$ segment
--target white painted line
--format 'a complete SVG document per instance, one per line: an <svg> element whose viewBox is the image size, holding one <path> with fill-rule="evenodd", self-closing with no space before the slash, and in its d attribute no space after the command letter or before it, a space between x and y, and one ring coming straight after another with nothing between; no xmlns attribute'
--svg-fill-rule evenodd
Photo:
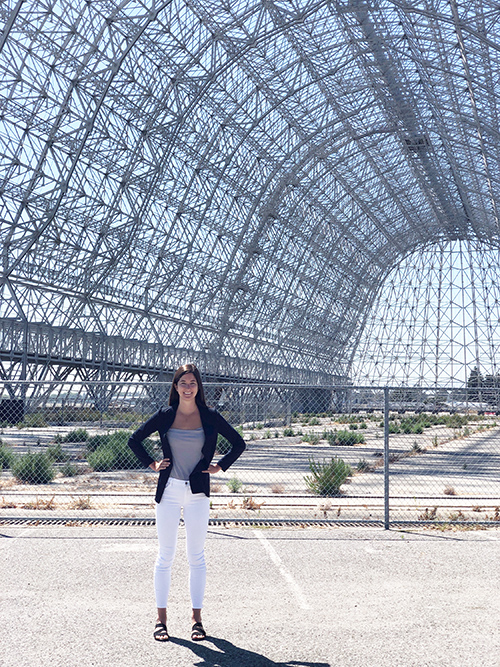
<svg viewBox="0 0 500 667"><path fill-rule="evenodd" d="M273 563L276 565L284 579L286 580L295 596L300 607L305 610L310 610L311 608L304 595L300 587L291 574L283 564L278 554L262 533L263 532L254 529L254 533L261 543Z"/></svg>
<svg viewBox="0 0 500 667"><path fill-rule="evenodd" d="M24 537L31 532L35 530L33 527L28 527L23 529L22 529L20 533L14 537L4 537L0 542L5 547L7 547L7 545L15 543L17 540Z"/></svg>

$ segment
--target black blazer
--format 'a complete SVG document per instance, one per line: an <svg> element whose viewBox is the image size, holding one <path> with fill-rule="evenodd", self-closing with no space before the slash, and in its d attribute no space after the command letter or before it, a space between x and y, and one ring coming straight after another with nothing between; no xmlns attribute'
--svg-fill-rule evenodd
<svg viewBox="0 0 500 667"><path fill-rule="evenodd" d="M217 438L219 433L227 439L232 446L230 451L218 461L218 465L225 471L241 454L246 446L242 437L216 410L205 406L198 405L205 439L202 449L202 458L198 463L189 478L192 493L203 493L210 497L210 474L202 472L208 469L216 450ZM155 498L156 502L160 502L167 482L170 476L173 465L172 451L166 434L174 421L178 405L176 404L160 410L155 414L133 433L128 442L129 446L144 466L149 466L154 460L146 451L141 442L156 431L159 433L164 457L170 459L170 466L160 471Z"/></svg>

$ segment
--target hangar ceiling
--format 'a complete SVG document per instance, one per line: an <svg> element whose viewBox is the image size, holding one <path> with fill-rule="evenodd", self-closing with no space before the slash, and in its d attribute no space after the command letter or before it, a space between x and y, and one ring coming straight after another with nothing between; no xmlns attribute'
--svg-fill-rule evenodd
<svg viewBox="0 0 500 667"><path fill-rule="evenodd" d="M500 188L499 118L500 6L497 2L318 0L213 1L63 0L5 0L1 3L0 178L2 272L0 317L5 328L15 323L25 326L24 346L34 327L43 325L47 331L97 334L104 340L144 341L200 361L210 374L296 382L368 378L378 353L377 381L421 383L462 379L472 363L494 368L499 335L491 323L499 321L497 292ZM473 321L473 344L450 352L450 337L458 335L445 302L457 263L446 260L426 274L431 259L411 274L405 294L387 287L415 257L448 257L457 252L468 263L464 302L487 314ZM427 356L424 364L393 364L394 329L379 330L381 311L401 326L397 335L412 341L412 358ZM421 312L437 312L422 336L412 336L403 307ZM486 255L490 268L482 282L469 278ZM434 284L438 275L442 291L412 290L411 285ZM5 360L3 374L15 373ZM450 356L456 355L454 371L449 369ZM391 302L391 314L380 305Z"/></svg>

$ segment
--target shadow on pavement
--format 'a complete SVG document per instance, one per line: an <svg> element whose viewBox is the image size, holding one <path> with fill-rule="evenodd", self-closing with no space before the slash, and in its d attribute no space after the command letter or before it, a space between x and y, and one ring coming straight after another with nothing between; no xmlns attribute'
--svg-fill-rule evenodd
<svg viewBox="0 0 500 667"><path fill-rule="evenodd" d="M203 662L192 663L198 667L235 667L236 664L239 667L331 667L329 663L321 662L297 661L293 660L285 662L276 662L259 653L238 647L226 640L211 637L207 637L207 640L199 643L182 639L171 637L170 642L191 649ZM211 648L208 644L213 644L217 649Z"/></svg>

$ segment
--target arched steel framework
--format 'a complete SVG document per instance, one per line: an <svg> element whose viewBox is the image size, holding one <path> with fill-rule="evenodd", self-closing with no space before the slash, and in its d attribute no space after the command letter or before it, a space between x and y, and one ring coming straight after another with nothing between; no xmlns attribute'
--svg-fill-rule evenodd
<svg viewBox="0 0 500 667"><path fill-rule="evenodd" d="M0 317L13 338L1 355L3 376L22 376L37 367L34 330L49 336L93 334L105 342L123 340L123 351L143 342L202 360L211 375L317 382L367 374L359 347L375 304L389 275L419 248L440 250L447 243L499 248L500 155L499 124L500 6L491 0L472 1L338 0L70 0L4 0L0 7L3 29L0 45L0 114L2 279ZM491 336L488 321L477 335ZM153 363L140 372L158 372ZM380 380L395 376L393 366ZM114 358L105 360L118 372Z"/></svg>

